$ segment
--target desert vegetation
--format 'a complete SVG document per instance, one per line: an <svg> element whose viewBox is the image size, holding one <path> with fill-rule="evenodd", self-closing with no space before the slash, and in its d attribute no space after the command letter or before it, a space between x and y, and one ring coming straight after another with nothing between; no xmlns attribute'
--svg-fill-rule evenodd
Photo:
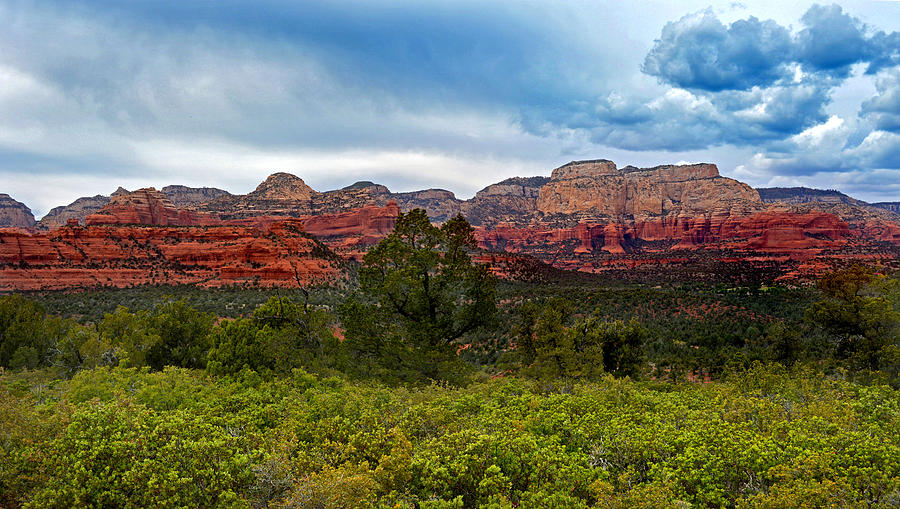
<svg viewBox="0 0 900 509"><path fill-rule="evenodd" d="M744 507L893 507L900 503L900 278L881 269L853 266L827 274L814 286L796 288L689 282L638 284L590 278L520 283L497 281L471 259L473 230L460 216L435 228L421 210L400 215L394 232L367 253L351 283L340 287L273 289L158 287L2 296L0 309L0 505L11 507Z"/></svg>

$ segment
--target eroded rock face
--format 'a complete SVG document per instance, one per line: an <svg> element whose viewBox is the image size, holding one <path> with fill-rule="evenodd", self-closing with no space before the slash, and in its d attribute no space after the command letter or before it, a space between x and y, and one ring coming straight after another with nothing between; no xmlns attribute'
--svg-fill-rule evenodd
<svg viewBox="0 0 900 509"><path fill-rule="evenodd" d="M231 196L231 194L221 189L209 187L194 188L181 185L169 185L161 189L162 193L171 200L175 207L180 208L189 208L213 201L224 196Z"/></svg>
<svg viewBox="0 0 900 509"><path fill-rule="evenodd" d="M765 211L741 217L734 217L724 214L707 217L675 217L624 223L581 223L571 228L556 228L550 225L536 225L524 228L504 227L477 230L476 236L483 248L522 252L535 251L546 248L567 247L572 254L605 253L618 254L647 252L670 249L722 249L787 253L812 249L839 249L848 243L853 237L848 225L831 214L819 213L797 214Z"/></svg>
<svg viewBox="0 0 900 509"><path fill-rule="evenodd" d="M302 217L300 221L305 231L320 240L337 253L352 259L361 260L367 248L376 244L393 231L400 209L396 202L389 202L386 206L369 205L350 212Z"/></svg>
<svg viewBox="0 0 900 509"><path fill-rule="evenodd" d="M698 262L708 263L709 274L748 264L773 273L811 274L829 269L829 260L868 259L900 265L900 224L892 212L842 199L763 203L758 193L745 184L720 176L715 165L705 164L618 169L610 160L572 162L554 170L551 177L511 178L482 189L471 200L461 201L448 191L436 189L407 193L393 193L386 187L366 181L325 193L315 192L299 178L288 174L274 174L248 195L223 195L195 206L194 210L179 210L167 196L151 188L130 193L120 189L99 213L88 217L87 224L154 224L167 231L171 226L221 224L218 235L228 237L228 227L246 240L231 236L222 247L207 239L199 244L189 236L176 234L164 251L171 267L192 266L187 282L201 276L224 281L277 281L287 272L276 260L286 244L270 245L265 236L291 237L291 228L304 229L343 258L360 260L368 248L390 233L400 211L424 207L436 223L462 212L476 228L476 237L490 259L500 259L505 268L519 266L519 256L533 257L555 268L593 272L615 270L627 276L644 267L676 267L691 278ZM75 243L85 256L78 263L93 259L112 260L97 273L116 281L116 267L126 275L140 272L117 259L114 246L130 242L121 236L136 235L139 243L147 236L143 229L109 229L118 241ZM31 258L23 263L52 265L68 248L49 238L30 248L50 258ZM0 267L22 282L31 277L20 274L12 261ZM81 266L72 274L47 272L48 277L77 278L87 268ZM211 256L222 268L209 272L205 267ZM235 255L245 265L233 266L226 259ZM232 244L244 246L239 254L230 250ZM77 255L64 255L70 263ZM132 275L130 282L145 276Z"/></svg>
<svg viewBox="0 0 900 509"><path fill-rule="evenodd" d="M113 195L108 204L95 214L88 215L85 219L85 225L116 224L130 224L168 226L189 226L212 225L220 222L216 216L206 213L187 210L180 210L162 193L153 188L143 188L130 193Z"/></svg>
<svg viewBox="0 0 900 509"><path fill-rule="evenodd" d="M312 209L311 204L312 199L321 195L306 184L300 177L287 173L280 172L271 175L254 190L246 195L233 195L223 196L208 202L195 206L197 210L214 214L223 219L240 219L251 218L255 216L270 216L295 217L309 213Z"/></svg>
<svg viewBox="0 0 900 509"><path fill-rule="evenodd" d="M607 175L613 176L619 174L616 166L614 162L603 159L595 160L573 161L553 170L551 174L551 180L562 180L586 177L590 178Z"/></svg>
<svg viewBox="0 0 900 509"><path fill-rule="evenodd" d="M763 208L758 193L748 185L719 175L717 167L711 164L699 164L680 166L662 166L644 169L629 167L617 170L613 162L603 161L572 162L554 171L549 182L541 188L537 203L537 210L546 215L560 214L587 217L658 216L689 212L704 212L739 207L744 211Z"/></svg>
<svg viewBox="0 0 900 509"><path fill-rule="evenodd" d="M267 200L294 200L301 201L308 200L318 193L311 188L300 178L288 173L280 172L271 175L264 181L252 192L247 196L254 199Z"/></svg>
<svg viewBox="0 0 900 509"><path fill-rule="evenodd" d="M879 202L871 204L872 206L889 211L895 213L900 214L900 202Z"/></svg>
<svg viewBox="0 0 900 509"><path fill-rule="evenodd" d="M128 286L146 284L199 284L203 286L217 286L229 284L251 284L263 286L292 286L333 279L340 275L340 259L326 247L304 232L301 221L292 220L273 224L266 233L252 227L233 226L197 227L121 226L115 225L61 228L53 231L32 234L12 229L0 230L0 290L40 290L101 286Z"/></svg>
<svg viewBox="0 0 900 509"><path fill-rule="evenodd" d="M69 220L73 219L79 224L83 225L87 216L98 212L110 202L110 197L102 195L96 195L92 197L82 197L77 199L68 205L54 208L39 221L39 226L46 229L54 229L68 224Z"/></svg>
<svg viewBox="0 0 900 509"><path fill-rule="evenodd" d="M546 177L532 177L528 178L514 177L486 187L477 193L472 199L462 203L461 212L473 225L480 226L494 225L501 223L520 222L524 219L529 221L537 211L537 200L539 196L541 187L547 183L550 179Z"/></svg>
<svg viewBox="0 0 900 509"><path fill-rule="evenodd" d="M836 216L816 211L805 213L766 210L745 216L732 216L726 213L714 214L707 217L671 216L639 221L582 223L569 227L538 223L523 227L501 225L493 228L477 228L475 234L480 247L489 251L531 255L559 269L614 273L621 277L629 277L638 266L647 274L661 274L679 270L689 278L699 263L712 267L710 277L721 277L723 271L760 271L770 277L813 278L841 263L865 260L897 265L900 249L875 242L871 236L862 237ZM885 230L884 235L893 234Z"/></svg>
<svg viewBox="0 0 900 509"><path fill-rule="evenodd" d="M425 209L432 221L439 222L445 221L455 216L460 213L461 209L462 200L457 199L453 193L449 191L440 189L429 189L427 190L403 193L392 193L387 199L395 201L404 212L418 208Z"/></svg>
<svg viewBox="0 0 900 509"><path fill-rule="evenodd" d="M30 209L24 204L15 200L8 195L0 193L0 227L27 228L33 228L36 224L35 219Z"/></svg>

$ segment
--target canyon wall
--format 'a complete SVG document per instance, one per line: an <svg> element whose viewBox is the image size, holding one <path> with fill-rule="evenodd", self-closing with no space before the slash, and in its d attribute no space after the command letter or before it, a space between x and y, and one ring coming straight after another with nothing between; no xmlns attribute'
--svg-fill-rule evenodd
<svg viewBox="0 0 900 509"><path fill-rule="evenodd" d="M245 226L179 227L106 225L81 227L69 226L46 232L30 233L15 229L0 229L0 291L21 290L50 290L98 286L122 287L146 284L197 284L203 286L239 284L291 286L335 279L341 275L341 260L325 246L304 232L301 222L290 220L271 225L267 232Z"/></svg>
<svg viewBox="0 0 900 509"><path fill-rule="evenodd" d="M84 221L86 225L117 224L131 224L165 226L198 226L219 224L221 222L216 215L192 210L179 209L161 192L153 188L145 188L128 193L124 193L113 196L108 203L97 212L86 217Z"/></svg>
<svg viewBox="0 0 900 509"><path fill-rule="evenodd" d="M718 168L712 164L699 164L680 166L664 166L642 169L627 167L620 170L611 161L597 160L570 163L554 170L548 183L541 187L537 202L538 212L550 215L554 214L588 216L624 217L660 216L683 213L705 213L722 210L736 210L742 212L761 209L762 203L757 192L749 186L735 180L719 176Z"/></svg>
<svg viewBox="0 0 900 509"><path fill-rule="evenodd" d="M900 266L900 215L829 191L788 189L764 190L768 203L748 185L720 175L715 164L666 165L651 168L619 167L609 160L571 162L552 171L551 177L511 178L485 187L469 200L459 200L451 192L437 189L395 194L386 187L365 180L334 191L317 192L297 176L276 172L249 194L235 196L219 189L169 186L162 192L150 187L129 192L121 188L108 199L99 194L56 209L41 221L51 231L38 234L20 229L0 229L0 290L159 283L290 285L320 277L338 277L341 260L361 260L367 249L389 235L400 212L423 207L435 223L461 213L475 226L482 259L495 261L497 274L525 274L538 267L595 272L614 271L617 277L642 277L648 272L681 271L681 277L700 277L696 267L703 265L710 276L751 265L769 277L812 277L833 266L857 260ZM29 229L27 207L7 197L8 222Z"/></svg>

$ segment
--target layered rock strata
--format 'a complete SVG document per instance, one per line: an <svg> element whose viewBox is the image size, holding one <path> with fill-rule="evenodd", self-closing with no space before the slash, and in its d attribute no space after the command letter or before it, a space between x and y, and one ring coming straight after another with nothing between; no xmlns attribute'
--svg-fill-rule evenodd
<svg viewBox="0 0 900 509"><path fill-rule="evenodd" d="M110 197L103 195L96 195L91 197L82 197L77 199L68 205L64 206L55 207L39 221L39 226L44 229L54 229L66 225L71 220L75 220L79 225L84 225L85 218L89 215L97 213L110 202Z"/></svg>
<svg viewBox="0 0 900 509"><path fill-rule="evenodd" d="M13 199L7 194L0 193L0 227L25 228L31 228L35 227L36 223L34 216L29 208L24 204Z"/></svg>
<svg viewBox="0 0 900 509"><path fill-rule="evenodd" d="M664 166L642 169L627 166L620 171L612 161L599 160L570 163L554 170L548 183L541 187L537 202L538 211L546 215L630 217L661 216L688 213L692 214L723 210L744 212L762 209L762 203L757 192L749 186L738 181L720 176L717 167L712 164L699 164L680 166Z"/></svg>
<svg viewBox="0 0 900 509"><path fill-rule="evenodd" d="M297 250L280 240L286 227L315 236L325 250L347 259L361 259L366 250L390 233L399 212L424 207L436 223L462 212L474 226L484 259L498 260L505 268L497 273L520 272L522 256L532 256L554 267L594 272L613 271L620 275L678 267L687 277L699 265L711 274L749 265L767 273L812 274L848 260L875 260L888 264L900 264L900 224L895 213L829 192L799 192L800 198L763 201L757 191L738 181L720 176L715 164L698 164L649 168L619 167L609 160L575 161L554 170L551 177L513 178L486 187L469 200L458 200L451 192L437 189L393 194L387 187L365 181L334 191L318 193L298 177L284 173L273 174L248 195L232 195L175 186L165 187L180 200L181 208L166 194L149 187L131 193L121 190L99 211L85 218L89 232L103 231L112 241L63 242L49 238L25 241L9 232L0 234L0 244L18 242L19 255L9 246L0 279L34 287L37 274L87 286L88 266L96 266L100 274L118 284L159 281L206 282L260 281L264 284L285 284L283 276L289 272L279 260L293 257ZM145 229L121 225L156 225L161 235L172 235L165 245L182 246L193 255L175 255L178 248L153 248ZM130 266L109 251L133 242L147 253L136 258L146 265ZM191 234L203 230L228 237L229 230L247 238L245 243L235 237L192 244ZM81 259L52 257L72 251L65 245L76 245L84 251ZM80 218L73 214L63 232L75 231ZM151 268L154 257L162 262L166 276ZM35 259L33 253L44 249L49 259ZM208 255L218 260L215 267L205 265ZM779 196L799 193L791 189L774 192ZM270 258L251 256L258 248ZM228 256L241 262L230 269ZM138 276L142 271L152 270L153 276Z"/></svg>
<svg viewBox="0 0 900 509"><path fill-rule="evenodd" d="M184 208L193 207L207 203L223 197L231 196L231 193L221 189L209 187L194 188L181 185L170 185L162 188L161 191L177 208Z"/></svg>
<svg viewBox="0 0 900 509"><path fill-rule="evenodd" d="M461 213L475 226L491 226L501 223L516 223L532 219L537 211L537 202L541 189L550 179L546 177L532 177L528 178L514 177L486 187L478 192L472 199L465 202L461 205Z"/></svg>
<svg viewBox="0 0 900 509"><path fill-rule="evenodd" d="M153 188L143 188L130 193L120 194L112 197L109 203L100 209L97 213L85 217L85 225L118 224L126 224L168 226L198 226L219 224L221 222L217 216L207 213L188 210L180 210L162 193Z"/></svg>
<svg viewBox="0 0 900 509"><path fill-rule="evenodd" d="M120 287L147 284L198 284L202 286L217 286L229 284L249 284L263 286L292 286L333 279L341 274L341 260L325 246L304 232L301 222L290 220L271 225L267 232L244 226L188 227L114 226L64 227L50 232L30 233L12 229L0 230L0 291L19 290L50 290L80 287L107 286Z"/></svg>

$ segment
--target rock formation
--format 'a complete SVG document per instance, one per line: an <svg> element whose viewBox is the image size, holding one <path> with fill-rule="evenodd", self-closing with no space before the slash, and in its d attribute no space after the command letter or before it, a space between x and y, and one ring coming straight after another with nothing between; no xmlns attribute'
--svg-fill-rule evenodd
<svg viewBox="0 0 900 509"><path fill-rule="evenodd" d="M425 209L432 221L439 222L445 221L455 216L460 213L462 201L456 198L453 192L440 189L427 189L429 190L400 193L393 193L389 195L388 200L395 201L404 212L418 208Z"/></svg>
<svg viewBox="0 0 900 509"><path fill-rule="evenodd" d="M500 223L510 223L521 222L523 218L532 218L537 210L537 200L540 194L540 190L550 179L546 177L532 177L528 178L514 177L486 187L478 192L472 199L462 203L461 212L475 226L488 226Z"/></svg>
<svg viewBox="0 0 900 509"><path fill-rule="evenodd" d="M162 188L161 191L165 196L171 200L175 207L180 208L188 208L203 204L225 196L231 196L231 193L217 188L208 187L194 188L181 185L170 185Z"/></svg>
<svg viewBox="0 0 900 509"><path fill-rule="evenodd" d="M541 188L537 203L537 210L546 215L562 214L583 217L626 217L659 216L682 213L704 213L715 210L734 209L744 212L762 208L758 193L749 186L735 180L719 176L717 166L710 164L700 164L680 166L664 166L642 169L628 167L618 170L610 160L572 162L553 171L550 181Z"/></svg>
<svg viewBox="0 0 900 509"><path fill-rule="evenodd" d="M900 202L879 202L870 204L874 207L886 210L895 213L900 214Z"/></svg>
<svg viewBox="0 0 900 509"><path fill-rule="evenodd" d="M806 203L810 202L843 203L859 206L868 204L860 200L855 199L847 195L836 190L826 190L801 187L794 187L788 188L775 187L771 188L757 188L761 198L764 202L769 203L781 202L782 203Z"/></svg>
<svg viewBox="0 0 900 509"><path fill-rule="evenodd" d="M27 228L33 228L36 224L35 219L30 209L24 204L15 200L8 195L0 193L0 227Z"/></svg>
<svg viewBox="0 0 900 509"><path fill-rule="evenodd" d="M261 200L284 200L303 201L308 200L318 193L310 187L300 178L288 173L280 172L271 175L264 181L252 192L247 195L249 198Z"/></svg>
<svg viewBox="0 0 900 509"><path fill-rule="evenodd" d="M82 197L77 199L68 205L64 206L55 207L39 221L39 226L44 229L54 229L67 224L70 219L76 220L79 224L83 225L86 217L99 211L110 202L110 197L102 195L96 195L92 197Z"/></svg>
<svg viewBox="0 0 900 509"><path fill-rule="evenodd" d="M189 226L210 225L219 223L219 218L211 214L187 210L180 210L162 193L153 188L143 188L130 193L114 195L107 204L100 211L85 218L85 225L114 224L124 224L170 226Z"/></svg>
<svg viewBox="0 0 900 509"><path fill-rule="evenodd" d="M350 212L303 217L300 221L305 231L314 236L339 254L353 259L360 260L368 247L376 244L382 239L393 231L400 209L396 202L389 202L386 206L368 205Z"/></svg>
<svg viewBox="0 0 900 509"><path fill-rule="evenodd" d="M311 211L310 203L312 198L320 194L311 188L300 178L287 173L280 172L271 175L254 190L246 195L227 195L199 205L197 210L215 214L223 219L240 219L263 215L289 217L303 215Z"/></svg>
<svg viewBox="0 0 900 509"><path fill-rule="evenodd" d="M756 189L720 175L715 164L619 168L609 160L575 161L553 170L551 177L511 178L484 188L469 200L459 200L449 191L435 189L395 194L386 187L365 180L334 191L316 192L293 174L275 173L246 195L233 195L211 188L165 187L168 196L150 187L130 193L120 188L101 209L85 218L86 228L80 228L77 201L53 216L55 221L70 225L40 236L4 230L0 235L0 279L10 288L35 288L55 284L40 278L57 278L59 285L138 284L145 282L178 282L284 284L294 267L285 265L284 259L338 256L359 261L367 249L390 233L399 212L422 207L438 223L462 212L476 228L476 237L483 251L478 259L493 260L497 274L527 272L536 267L608 273L631 279L668 272L689 278L751 272L808 277L849 260L869 260L900 267L900 215L835 192L800 189ZM337 269L302 265L305 272L335 274ZM103 196L80 203L85 211ZM313 235L322 244L307 245Z"/></svg>
<svg viewBox="0 0 900 509"><path fill-rule="evenodd" d="M126 226L115 225L60 228L52 231L32 234L17 230L0 230L0 291L19 290L45 290L100 286L127 286L147 284L197 284L203 286L238 284L292 286L333 279L340 276L340 259L326 247L304 232L300 221L289 220L271 225L267 232L243 226L193 227Z"/></svg>

